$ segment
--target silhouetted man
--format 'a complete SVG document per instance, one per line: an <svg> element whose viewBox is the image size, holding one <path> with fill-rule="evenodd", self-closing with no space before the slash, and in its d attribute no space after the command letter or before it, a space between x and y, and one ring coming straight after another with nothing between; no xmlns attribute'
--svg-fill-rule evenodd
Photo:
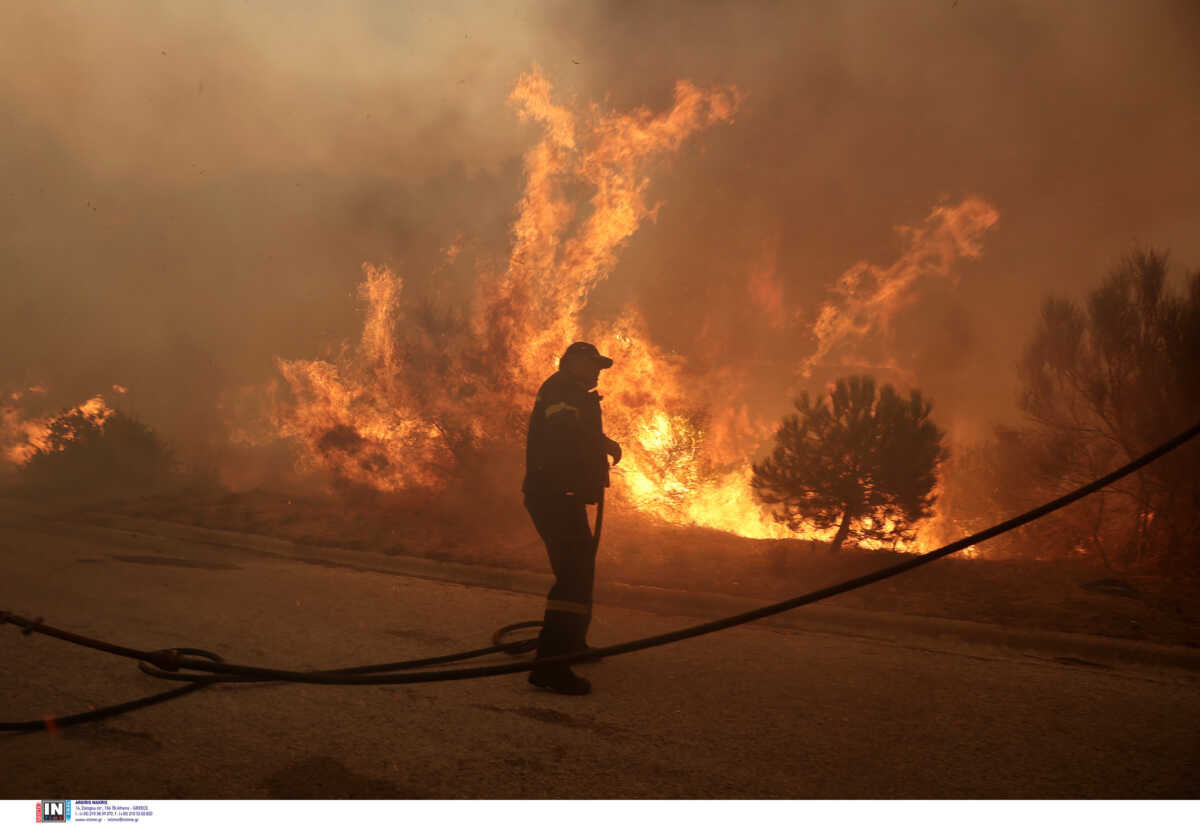
<svg viewBox="0 0 1200 824"><path fill-rule="evenodd" d="M600 371L614 364L590 343L577 342L570 345L560 359L559 370L544 382L538 393L529 422L526 473L523 486L526 507L545 545L556 580L548 595L537 652L537 660L587 649L586 636L591 614L596 545L588 521L586 505L597 503L609 481L609 455L616 465L622 456L619 444L603 434L599 394L595 391ZM573 672L567 664L539 664L530 672L530 684L564 694L581 695L590 691L590 683Z"/></svg>

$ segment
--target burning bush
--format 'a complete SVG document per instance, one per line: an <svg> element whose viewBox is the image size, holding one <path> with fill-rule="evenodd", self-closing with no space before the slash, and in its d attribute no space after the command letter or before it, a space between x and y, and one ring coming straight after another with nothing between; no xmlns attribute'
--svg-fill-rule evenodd
<svg viewBox="0 0 1200 824"><path fill-rule="evenodd" d="M19 476L25 484L41 491L74 492L148 489L168 480L174 472L174 461L166 445L147 425L119 411L100 418L76 409L52 419L46 439L19 469Z"/></svg>

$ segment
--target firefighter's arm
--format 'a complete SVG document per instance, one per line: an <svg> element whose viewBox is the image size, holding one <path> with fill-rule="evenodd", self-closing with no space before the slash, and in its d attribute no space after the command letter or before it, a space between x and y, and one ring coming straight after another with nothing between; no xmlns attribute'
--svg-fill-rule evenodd
<svg viewBox="0 0 1200 824"><path fill-rule="evenodd" d="M581 446L585 446L588 451L598 448L604 454L612 457L614 466L620 462L622 455L622 450L620 444L603 433L591 430L587 430L579 424L579 418L578 414L573 417L576 426L573 436ZM553 407L547 406L547 412Z"/></svg>
<svg viewBox="0 0 1200 824"><path fill-rule="evenodd" d="M604 449L607 455L613 457L613 467L620 463L622 455L622 450L620 444L616 441L604 435Z"/></svg>

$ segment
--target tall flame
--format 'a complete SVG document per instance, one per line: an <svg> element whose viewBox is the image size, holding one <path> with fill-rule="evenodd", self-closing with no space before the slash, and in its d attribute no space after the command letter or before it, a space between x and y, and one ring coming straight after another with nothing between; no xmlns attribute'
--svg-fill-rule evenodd
<svg viewBox="0 0 1200 824"><path fill-rule="evenodd" d="M645 108L613 113L593 104L580 114L552 101L550 80L536 67L518 81L510 99L522 119L542 125L545 136L524 155L526 181L507 266L498 276L482 277L467 334L450 340L430 338L428 326L414 323L401 299L402 279L386 268L366 265L361 294L369 313L360 342L335 361L279 361L279 368L292 397L274 410L278 434L296 439L304 449L302 467L325 467L346 478L387 490L438 486L490 441L515 436L532 388L553 369L563 348L581 335L578 316L593 288L612 272L619 248L657 208L646 204L650 165L657 156L676 151L691 133L732 119L740 97L735 88L703 90L687 82L677 83L672 108L657 114ZM571 184L589 186L593 192L584 215L567 192Z"/></svg>
<svg viewBox="0 0 1200 824"><path fill-rule="evenodd" d="M543 136L524 156L525 183L506 267L481 276L469 311L443 314L404 301L402 278L387 268L365 264L360 296L368 310L361 338L331 360L278 360L287 393L272 410L276 434L293 439L302 449L301 468L324 468L347 480L391 491L409 488L437 489L457 474L481 466L493 444L518 442L535 387L556 367L558 356L572 340L590 339L618 362L603 378L607 432L625 445L625 459L614 472L614 491L633 507L668 522L703 526L751 537L778 538L794 535L759 505L750 488L751 456L769 439L776 422L758 418L738 399L741 378L733 368L696 376L682 357L656 347L637 308L629 307L614 321L583 328L579 317L593 290L614 270L619 250L660 206L647 201L653 163L701 130L732 121L742 98L737 88L701 89L683 80L676 85L673 104L666 110L610 111L594 103L578 112L554 100L549 79L536 67L519 79L509 99L521 119L541 126ZM922 277L951 277L957 261L979 255L981 235L997 220L995 209L977 197L954 206L938 206L920 226L900 229L906 243L900 257L886 268L860 261L842 274L815 318L816 351L798 364L801 378L836 357L839 366L857 362L859 342L886 332ZM781 330L800 314L786 308L773 254L752 271L748 292L772 329ZM450 262L462 248L461 237L444 251ZM582 187L590 193L585 203L573 193Z"/></svg>
<svg viewBox="0 0 1200 824"><path fill-rule="evenodd" d="M278 360L278 367L292 394L293 403L279 405L274 412L278 433L307 447L301 461L302 468L328 468L350 481L393 492L412 486L438 487L445 477L436 470L447 463L446 446L436 421L428 419L416 408L403 372L403 352L395 332L402 313L402 281L390 269L364 265L365 280L359 291L369 311L357 349L344 353L339 362Z"/></svg>
<svg viewBox="0 0 1200 824"><path fill-rule="evenodd" d="M733 87L705 91L683 80L676 84L673 107L658 115L643 107L627 112L608 112L593 104L580 116L552 102L549 80L536 68L519 80L510 98L522 119L541 123L546 136L525 155L526 187L513 232L513 245L506 272L485 306L486 323L499 324L519 353L519 369L513 377L524 383L538 381L570 342L579 337L578 315L595 286L609 275L616 263L616 251L658 207L647 206L648 164L660 155L676 151L695 132L721 122L730 122L740 103L740 93ZM591 186L590 212L575 226L578 208L566 192L569 181Z"/></svg>

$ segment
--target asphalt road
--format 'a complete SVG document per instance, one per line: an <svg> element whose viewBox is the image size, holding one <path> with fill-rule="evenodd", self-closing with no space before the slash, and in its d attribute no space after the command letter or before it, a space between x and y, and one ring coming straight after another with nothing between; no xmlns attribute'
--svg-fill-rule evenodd
<svg viewBox="0 0 1200 824"><path fill-rule="evenodd" d="M226 685L110 720L59 732L0 736L0 797L14 798L1196 798L1200 789L1200 671L1141 663L1099 665L1070 656L919 636L878 638L753 625L580 667L594 683L594 694L579 699L536 691L519 675L432 684L356 687ZM498 625L540 616L541 599L533 595L277 557L170 537L9 520L0 527L0 607L71 630L141 649L200 646L238 663L293 668L329 668L403 659L483 646ZM0 721L70 713L147 694L166 686L140 673L133 662L9 628L0 628ZM593 624L592 644L614 643L689 625L697 619L600 605Z"/></svg>

